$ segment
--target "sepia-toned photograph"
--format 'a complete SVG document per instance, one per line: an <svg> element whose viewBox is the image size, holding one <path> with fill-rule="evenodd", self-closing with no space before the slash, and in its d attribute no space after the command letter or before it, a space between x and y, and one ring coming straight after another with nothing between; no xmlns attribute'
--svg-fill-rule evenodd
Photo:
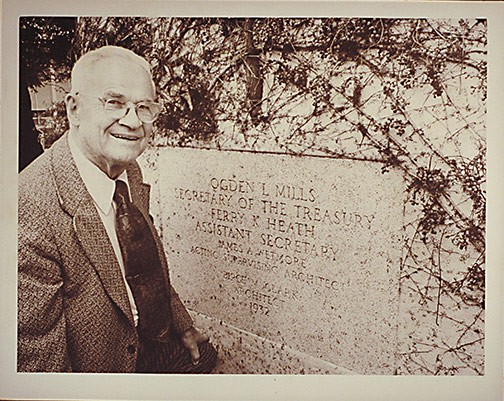
<svg viewBox="0 0 504 401"><path fill-rule="evenodd" d="M484 347L487 24L485 19L450 20L363 18L226 18L28 17L20 19L20 91L26 95L20 101L20 166L18 366L19 371L135 372L143 352L142 330L180 342L191 318L210 335L219 355L215 373L484 375ZM151 185L152 233L138 242L138 257L124 248L119 220L107 227L109 213L119 212L113 186L122 174L131 182L138 172L137 159ZM129 275L166 275L166 289L154 297L150 282L130 284ZM154 298L144 320L139 298L142 292ZM173 352L173 345L153 351L155 360ZM149 207L130 183L131 197L138 196L146 218ZM146 240L153 235L161 238L152 248ZM38 145L43 155L30 162ZM158 252L164 256L156 273Z"/></svg>
<svg viewBox="0 0 504 401"><path fill-rule="evenodd" d="M488 194L490 19L473 13L463 17L253 16L160 16L41 14L21 14L16 22L18 43L16 268L14 372L30 379L32 373L110 374L125 380L195 379L217 380L231 377L342 380L378 377L422 378L454 377L478 380L496 372L488 363Z"/></svg>

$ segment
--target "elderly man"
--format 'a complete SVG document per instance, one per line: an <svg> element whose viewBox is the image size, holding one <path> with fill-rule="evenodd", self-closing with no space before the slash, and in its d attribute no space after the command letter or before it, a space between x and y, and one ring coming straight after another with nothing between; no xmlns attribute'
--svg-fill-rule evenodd
<svg viewBox="0 0 504 401"><path fill-rule="evenodd" d="M161 107L155 102L155 90L148 63L133 52L120 47L106 46L86 54L76 63L72 72L72 89L65 99L70 130L19 175L18 294L18 371L132 372L179 373L210 373L216 362L216 351L198 330L170 283L167 264L159 238L149 218L149 187L144 183L136 159L145 149Z"/></svg>

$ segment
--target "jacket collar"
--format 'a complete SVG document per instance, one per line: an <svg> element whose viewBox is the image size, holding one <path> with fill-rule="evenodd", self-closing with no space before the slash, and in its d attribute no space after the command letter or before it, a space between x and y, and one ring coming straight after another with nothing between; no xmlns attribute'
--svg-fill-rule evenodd
<svg viewBox="0 0 504 401"><path fill-rule="evenodd" d="M68 131L57 141L51 146L51 166L57 192L58 198L62 207L70 216L74 216L80 204L92 201L92 200L80 175L74 160L72 156L68 142ZM136 162L128 167L127 171L128 181L132 195L132 200L144 213L148 214L150 197L150 185L143 183L143 178L140 168Z"/></svg>

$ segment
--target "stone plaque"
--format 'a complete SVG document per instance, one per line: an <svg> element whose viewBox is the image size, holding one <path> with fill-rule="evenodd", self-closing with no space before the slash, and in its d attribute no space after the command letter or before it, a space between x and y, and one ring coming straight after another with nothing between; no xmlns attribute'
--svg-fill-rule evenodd
<svg viewBox="0 0 504 401"><path fill-rule="evenodd" d="M174 285L189 309L225 322L229 325L359 373L368 374L393 374L395 363L399 277L403 220L403 178L396 170L383 174L379 163L349 160L240 152L171 148L163 151L159 158L162 230Z"/></svg>

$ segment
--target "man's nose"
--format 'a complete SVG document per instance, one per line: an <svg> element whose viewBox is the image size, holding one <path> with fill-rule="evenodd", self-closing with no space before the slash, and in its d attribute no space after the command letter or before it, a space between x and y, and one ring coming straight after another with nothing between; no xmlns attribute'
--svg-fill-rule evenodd
<svg viewBox="0 0 504 401"><path fill-rule="evenodd" d="M143 123L142 122L138 117L135 106L134 105L130 105L127 110L125 115L119 120L120 124L127 126L132 129L137 129L141 127Z"/></svg>

